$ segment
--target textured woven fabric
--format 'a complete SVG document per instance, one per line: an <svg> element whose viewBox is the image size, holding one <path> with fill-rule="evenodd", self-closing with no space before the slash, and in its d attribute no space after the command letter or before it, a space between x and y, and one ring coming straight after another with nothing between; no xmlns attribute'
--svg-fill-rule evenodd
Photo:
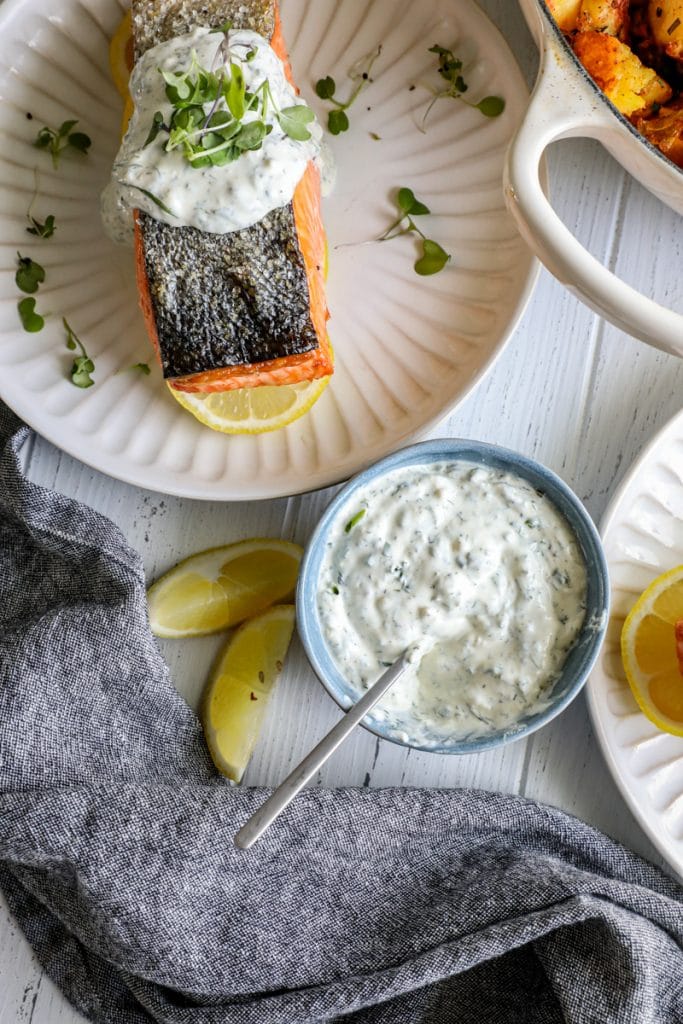
<svg viewBox="0 0 683 1024"><path fill-rule="evenodd" d="M50 976L86 1017L109 1024L303 1024L340 1019L356 1024L579 1024L672 1024L683 1021L683 920L681 890L672 880L590 827L554 809L514 798L472 791L384 790L306 791L250 852L235 850L231 836L263 798L263 792L231 788L215 776L194 714L176 693L147 625L142 563L113 524L91 510L23 480L17 456L26 431L6 409L0 408L0 881L12 909Z"/></svg>

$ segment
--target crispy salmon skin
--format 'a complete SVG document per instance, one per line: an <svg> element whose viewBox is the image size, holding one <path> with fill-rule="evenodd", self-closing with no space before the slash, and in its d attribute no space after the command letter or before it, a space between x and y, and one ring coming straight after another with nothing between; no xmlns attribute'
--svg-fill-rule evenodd
<svg viewBox="0 0 683 1024"><path fill-rule="evenodd" d="M136 211L135 236L137 281L147 330L159 356L164 375L176 390L209 392L264 385L295 383L331 375L332 361L326 326L328 316L324 286L325 240L320 211L320 183L317 168L311 163L297 186L291 203L275 210L250 227L225 234L208 234L191 227L172 227L141 211ZM217 27L229 21L234 28L249 28L268 38L292 80L275 0L209 0L203 4L182 0L132 0L132 19L136 59L151 46L205 25Z"/></svg>

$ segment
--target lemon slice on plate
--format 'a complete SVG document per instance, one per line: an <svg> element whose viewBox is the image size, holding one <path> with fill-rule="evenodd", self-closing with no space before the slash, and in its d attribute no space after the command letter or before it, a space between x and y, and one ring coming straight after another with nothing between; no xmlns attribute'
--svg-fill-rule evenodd
<svg viewBox="0 0 683 1024"><path fill-rule="evenodd" d="M639 598L626 618L621 635L622 658L628 682L642 711L659 729L683 737L683 566L679 566L655 579Z"/></svg>
<svg viewBox="0 0 683 1024"><path fill-rule="evenodd" d="M148 606L151 629L157 637L178 638L208 634L228 628L288 597L294 589L303 552L300 546L290 542L274 539L252 539L198 553L184 560L155 582L148 591Z"/></svg>
<svg viewBox="0 0 683 1024"><path fill-rule="evenodd" d="M169 389L176 400L202 423L214 430L230 434L253 434L276 430L286 426L303 416L319 398L329 383L330 377L294 384L274 386L269 385L212 393L188 393L177 391L169 385Z"/></svg>
<svg viewBox="0 0 683 1024"><path fill-rule="evenodd" d="M240 782L257 741L269 699L282 669L294 628L295 609L293 605L278 605L245 623L232 636L211 677L204 700L202 718L207 743L216 767L232 781Z"/></svg>

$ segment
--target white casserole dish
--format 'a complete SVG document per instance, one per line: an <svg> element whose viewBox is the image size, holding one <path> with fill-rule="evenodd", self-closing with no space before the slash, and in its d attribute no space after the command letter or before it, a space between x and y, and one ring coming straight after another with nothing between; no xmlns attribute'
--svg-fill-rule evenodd
<svg viewBox="0 0 683 1024"><path fill-rule="evenodd" d="M554 276L588 305L624 331L667 352L683 357L683 314L663 307L625 283L598 262L573 236L554 211L542 190L539 169L545 149L560 138L587 137L598 139L635 178L679 215L683 212L683 171L654 147L609 102L579 62L556 25L544 0L520 0L520 5L541 52L539 73L526 117L511 144L505 168L505 191L507 204L528 244Z"/></svg>

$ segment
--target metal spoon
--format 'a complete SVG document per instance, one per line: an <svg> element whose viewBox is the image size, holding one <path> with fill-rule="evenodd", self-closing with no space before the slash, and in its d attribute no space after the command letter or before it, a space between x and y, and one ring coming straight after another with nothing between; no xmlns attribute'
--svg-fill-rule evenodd
<svg viewBox="0 0 683 1024"><path fill-rule="evenodd" d="M248 849L253 845L318 770L336 750L360 721L403 674L408 664L407 650L379 679L287 777L235 835L234 841L237 848Z"/></svg>

